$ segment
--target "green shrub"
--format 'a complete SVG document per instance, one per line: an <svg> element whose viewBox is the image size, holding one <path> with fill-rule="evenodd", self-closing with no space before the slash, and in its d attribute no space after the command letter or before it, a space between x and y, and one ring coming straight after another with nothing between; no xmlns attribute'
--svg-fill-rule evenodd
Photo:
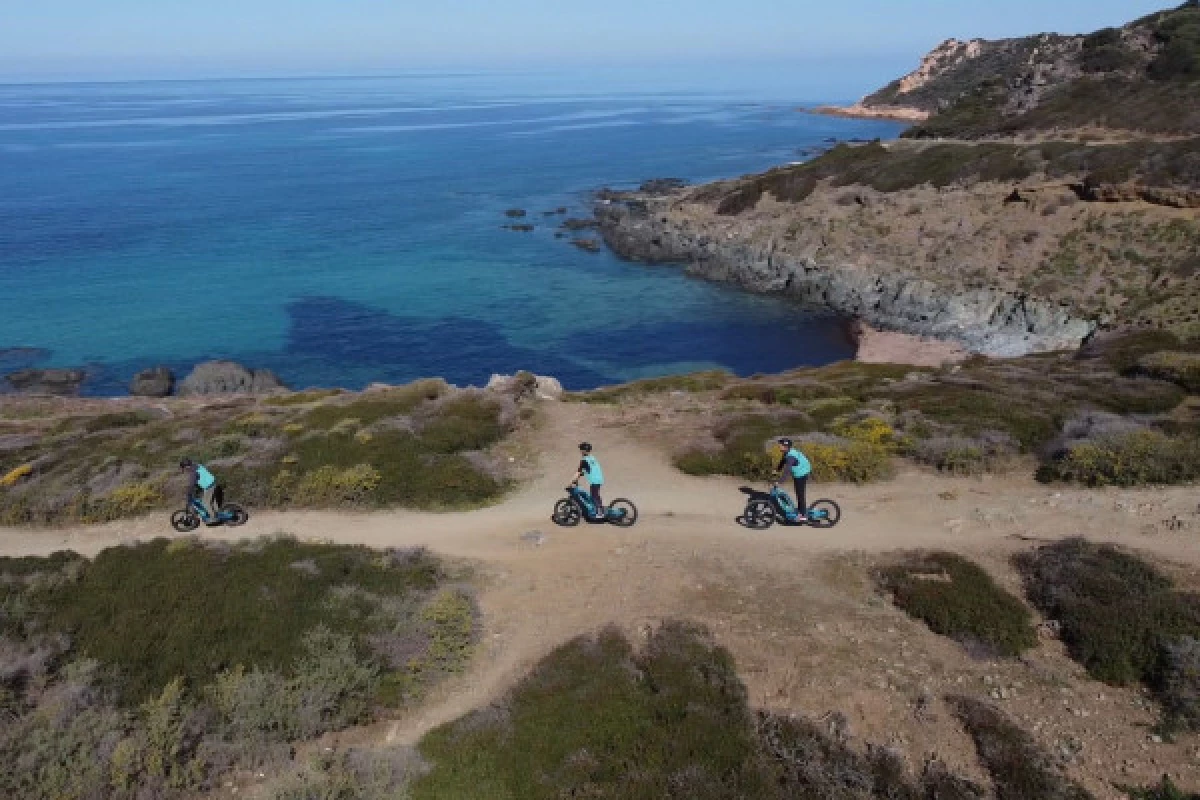
<svg viewBox="0 0 1200 800"><path fill-rule="evenodd" d="M734 377L731 373L721 370L694 373L635 381L617 386L570 394L567 399L589 403L615 403L625 399L648 394L656 394L677 391L696 393L720 389L727 385Z"/></svg>
<svg viewBox="0 0 1200 800"><path fill-rule="evenodd" d="M174 677L183 676L191 686L204 686L219 670L240 665L276 670L285 675L295 668L304 651L304 637L321 623L348 634L369 634L372 620L360 614L341 612L327 602L332 587L355 584L387 597L432 590L440 579L438 563L425 555L399 562L379 558L366 548L308 544L282 539L240 548L231 555L209 547L171 548L166 540L105 550L82 569L78 580L47 592L39 597L49 610L45 623L50 630L70 632L79 651L117 669L122 701L136 704L160 692ZM311 561L316 572L300 570L293 565ZM113 629L123 630L123 636L112 636Z"/></svg>
<svg viewBox="0 0 1200 800"><path fill-rule="evenodd" d="M868 441L816 435L803 437L799 446L812 465L812 480L821 483L832 482L865 483L877 481L890 477L893 471L891 452L887 447Z"/></svg>
<svg viewBox="0 0 1200 800"><path fill-rule="evenodd" d="M1138 360L1136 369L1141 373L1159 380L1169 381L1178 385L1193 394L1200 394L1200 353L1173 352L1160 352L1147 355Z"/></svg>
<svg viewBox="0 0 1200 800"><path fill-rule="evenodd" d="M868 747L865 754L808 719L749 713L745 689L737 677L731 657L699 629L670 621L651 634L641 653L635 652L624 637L613 629L563 645L540 662L502 702L434 730L418 745L431 770L412 785L413 799L484 797L500 800L551 800L578 797L630 800L787 800L813 797L864 800L980 800L983 790L933 762L913 781L900 754L886 748Z"/></svg>
<svg viewBox="0 0 1200 800"><path fill-rule="evenodd" d="M164 507L166 499L158 486L143 482L136 482L118 487L108 495L90 504L82 517L84 522L102 522L136 516Z"/></svg>
<svg viewBox="0 0 1200 800"><path fill-rule="evenodd" d="M1073 659L1083 665L1094 679L1117 685L1140 683L1161 687L1167 648L1185 637L1200 638L1200 597L1175 591L1170 580L1142 560L1108 545L1094 545L1082 539L1070 539L1016 556L1015 562L1022 575L1030 601L1047 616L1061 623L1061 637Z"/></svg>
<svg viewBox="0 0 1200 800"><path fill-rule="evenodd" d="M87 418L83 421L82 429L89 433L93 433L107 430L140 427L153 421L154 417L146 411L129 411L103 414Z"/></svg>
<svg viewBox="0 0 1200 800"><path fill-rule="evenodd" d="M638 798L721 798L768 797L769 783L757 764L745 690L737 678L731 656L692 629L672 622L656 631L641 654L635 654L626 639L614 630L577 640L556 650L519 684L500 710L477 713L431 732L419 747L433 769L413 784L413 798L488 797L497 800L538 800L572 796Z"/></svg>
<svg viewBox="0 0 1200 800"><path fill-rule="evenodd" d="M998 471L1008 465L1019 450L1018 445L1008 435L1001 432L985 432L976 437L950 436L936 436L920 440L915 444L912 455L916 461L933 467L940 471L956 475L980 475Z"/></svg>
<svg viewBox="0 0 1200 800"><path fill-rule="evenodd" d="M1073 442L1055 454L1039 468L1038 478L1044 482L1059 481L1080 483L1089 486L1135 486L1151 484L1176 484L1190 482L1200 476L1200 440L1168 436L1156 430L1139 429L1128 432Z"/></svg>
<svg viewBox="0 0 1200 800"><path fill-rule="evenodd" d="M995 583L989 574L975 563L947 551L910 556L901 563L879 570L876 574L877 582L892 595L894 603L911 616L924 622L935 632L957 640L969 646L981 646L986 652L1006 656L1016 656L1038 644L1030 612L1021 601Z"/></svg>
<svg viewBox="0 0 1200 800"><path fill-rule="evenodd" d="M754 480L767 480L772 476L779 457L777 449L768 449L769 440L811 428L806 416L797 414L786 414L778 416L748 415L727 420L716 433L720 448L713 450L694 450L678 455L675 460L676 467L689 475L729 475Z"/></svg>
<svg viewBox="0 0 1200 800"><path fill-rule="evenodd" d="M340 422L349 419L358 420L361 425L368 426L385 419L410 414L423 404L437 399L447 393L450 387L442 380L424 380L398 388L375 391L358 395L349 402L327 402L309 411L301 417L300 423L311 429L331 429Z"/></svg>
<svg viewBox="0 0 1200 800"><path fill-rule="evenodd" d="M285 470L277 474L273 488L277 492L275 501L282 505L296 505L302 507L336 507L360 505L368 502L381 483L381 475L373 466L363 464L344 469L331 466L323 466L297 477L294 481L290 480L290 473Z"/></svg>
<svg viewBox="0 0 1200 800"><path fill-rule="evenodd" d="M323 755L268 785L262 795L262 800L408 800L407 777L418 770L403 755L403 751L398 748L392 752L351 749L347 752L334 755Z"/></svg>
<svg viewBox="0 0 1200 800"><path fill-rule="evenodd" d="M1039 747L1030 734L1020 728L997 709L979 700L965 697L948 698L960 720L974 741L982 763L993 778L996 800L1093 800L1093 795L1068 779L1056 765L1054 759Z"/></svg>
<svg viewBox="0 0 1200 800"><path fill-rule="evenodd" d="M501 422L501 408L496 401L477 395L464 395L446 402L438 408L436 416L422 425L419 434L420 443L429 453L450 454L467 451L482 450L496 443L505 435L506 431Z"/></svg>
<svg viewBox="0 0 1200 800"><path fill-rule="evenodd" d="M1176 787L1169 777L1164 775L1160 784L1154 788L1138 790L1127 790L1131 800L1200 800L1200 794L1183 791Z"/></svg>

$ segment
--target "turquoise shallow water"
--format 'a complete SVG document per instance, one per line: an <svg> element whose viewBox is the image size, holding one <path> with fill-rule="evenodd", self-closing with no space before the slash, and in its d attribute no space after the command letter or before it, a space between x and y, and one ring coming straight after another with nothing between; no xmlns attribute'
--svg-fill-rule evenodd
<svg viewBox="0 0 1200 800"><path fill-rule="evenodd" d="M440 374L458 383L480 383L490 374L525 368L557 376L573 388L700 368L725 367L744 374L841 359L852 353L836 322L774 299L755 297L685 278L677 268L625 264L608 253L588 254L553 236L557 220L540 212L566 205L575 216L587 214L589 192L601 186L632 186L649 177L674 176L697 181L761 170L837 139L893 136L896 125L801 115L779 97L680 86L655 91L631 83L583 90L566 77L424 74L396 78L0 86L0 348L34 348L0 355L0 367L89 365L88 394L120 394L135 370L159 362L182 368L215 356L275 369L291 386L347 386ZM503 230L505 208L528 208L532 234Z"/></svg>

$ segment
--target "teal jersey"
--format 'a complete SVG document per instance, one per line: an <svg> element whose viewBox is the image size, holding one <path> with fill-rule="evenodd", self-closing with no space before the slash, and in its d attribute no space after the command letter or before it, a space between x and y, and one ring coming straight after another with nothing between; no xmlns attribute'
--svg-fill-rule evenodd
<svg viewBox="0 0 1200 800"><path fill-rule="evenodd" d="M803 478L808 476L812 470L809 460L798 450L794 448L787 453L786 459L791 466L791 473L794 478Z"/></svg>
<svg viewBox="0 0 1200 800"><path fill-rule="evenodd" d="M591 455L583 457L581 464L581 471L584 472L590 485L597 486L604 484L604 473L597 459Z"/></svg>
<svg viewBox="0 0 1200 800"><path fill-rule="evenodd" d="M205 490L210 488L216 483L216 479L210 471L202 465L196 465L197 483L198 487Z"/></svg>

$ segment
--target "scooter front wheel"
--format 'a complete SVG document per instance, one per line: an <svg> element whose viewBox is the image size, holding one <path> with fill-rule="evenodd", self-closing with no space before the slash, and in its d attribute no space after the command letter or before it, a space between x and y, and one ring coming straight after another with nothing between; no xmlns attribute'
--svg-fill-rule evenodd
<svg viewBox="0 0 1200 800"><path fill-rule="evenodd" d="M582 514L576 503L569 499L561 499L556 504L552 515L552 519L557 525L565 527L573 527L578 525L582 519Z"/></svg>
<svg viewBox="0 0 1200 800"><path fill-rule="evenodd" d="M757 500L748 504L744 512L743 520L746 527L757 530L764 530L771 527L775 521L775 514L770 503L764 500Z"/></svg>
<svg viewBox="0 0 1200 800"><path fill-rule="evenodd" d="M171 519L171 525L178 532L185 533L193 531L199 527L200 523L200 519L197 514L190 510L184 509L173 513Z"/></svg>
<svg viewBox="0 0 1200 800"><path fill-rule="evenodd" d="M240 526L244 524L248 521L249 515L243 508L237 505L229 504L221 508L220 516L226 519L227 524L234 527Z"/></svg>
<svg viewBox="0 0 1200 800"><path fill-rule="evenodd" d="M819 499L810 506L807 513L807 524L812 527L819 528L831 528L837 525L841 516L841 511L836 502L828 499Z"/></svg>
<svg viewBox="0 0 1200 800"><path fill-rule="evenodd" d="M613 524L619 527L632 527L636 522L638 518L638 512L635 505L627 499L619 498L613 501L609 505L607 511L608 520Z"/></svg>

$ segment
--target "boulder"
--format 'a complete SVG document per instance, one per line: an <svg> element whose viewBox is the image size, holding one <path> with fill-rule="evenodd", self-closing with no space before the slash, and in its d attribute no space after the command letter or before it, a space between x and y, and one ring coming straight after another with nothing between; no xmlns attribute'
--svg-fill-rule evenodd
<svg viewBox="0 0 1200 800"><path fill-rule="evenodd" d="M570 231L577 231L597 228L599 224L597 220L590 218L569 218L563 221L561 227Z"/></svg>
<svg viewBox="0 0 1200 800"><path fill-rule="evenodd" d="M562 385L557 379L547 376L538 376L526 371L522 371L512 376L493 374L485 388L489 391L513 395L518 400L534 397L541 399L557 400L561 398L564 392Z"/></svg>
<svg viewBox="0 0 1200 800"><path fill-rule="evenodd" d="M16 392L26 394L40 394L62 396L75 396L79 394L80 388L86 377L86 372L82 369L25 369L8 374L5 378L8 385Z"/></svg>
<svg viewBox="0 0 1200 800"><path fill-rule="evenodd" d="M286 388L280 379L270 370L252 370L238 363L229 361L212 361L198 364L179 386L179 395L246 394L266 393L273 390Z"/></svg>
<svg viewBox="0 0 1200 800"><path fill-rule="evenodd" d="M174 391L176 380L174 373L168 368L163 365L139 372L132 380L129 389L130 395L145 397L167 397Z"/></svg>
<svg viewBox="0 0 1200 800"><path fill-rule="evenodd" d="M513 208L507 210L504 212L505 216L512 219L523 218L528 214L524 209Z"/></svg>

